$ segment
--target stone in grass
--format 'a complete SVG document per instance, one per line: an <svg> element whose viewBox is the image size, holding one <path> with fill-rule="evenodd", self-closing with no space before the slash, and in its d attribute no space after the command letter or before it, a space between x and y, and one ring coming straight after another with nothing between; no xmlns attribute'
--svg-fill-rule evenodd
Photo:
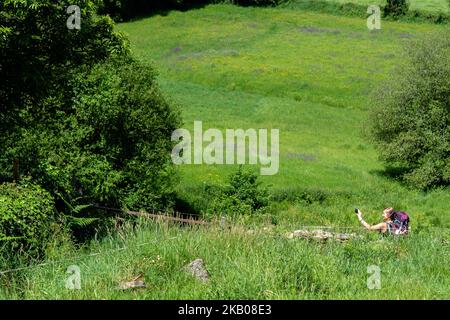
<svg viewBox="0 0 450 320"><path fill-rule="evenodd" d="M123 290L133 289L140 288L146 288L146 284L142 281L132 281L128 282L124 282L120 283L118 289Z"/></svg>
<svg viewBox="0 0 450 320"><path fill-rule="evenodd" d="M300 238L316 240L321 241L325 241L329 239L335 239L339 241L346 241L352 238L357 238L357 234L333 233L327 231L319 230L297 230L287 236L290 238Z"/></svg>
<svg viewBox="0 0 450 320"><path fill-rule="evenodd" d="M195 259L195 260L189 263L185 268L186 272L194 276L201 281L205 283L209 281L209 276L208 272L204 266L204 263L202 259Z"/></svg>
<svg viewBox="0 0 450 320"><path fill-rule="evenodd" d="M139 280L142 276L142 274L138 275L140 276L135 277L132 281L126 282L121 282L118 287L119 290L125 290L141 288L146 288L146 283L140 280Z"/></svg>

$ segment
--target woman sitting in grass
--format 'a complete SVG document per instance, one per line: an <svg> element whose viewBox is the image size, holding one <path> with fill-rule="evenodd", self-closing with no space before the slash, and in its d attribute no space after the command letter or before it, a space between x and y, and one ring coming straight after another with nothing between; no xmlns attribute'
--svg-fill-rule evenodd
<svg viewBox="0 0 450 320"><path fill-rule="evenodd" d="M408 234L409 230L409 217L407 213L400 211L395 211L392 207L383 209L383 222L375 225L371 225L363 220L362 213L359 209L355 209L356 214L357 212L358 219L365 228L369 230L379 231L379 232L384 234L386 233L394 235L404 235Z"/></svg>

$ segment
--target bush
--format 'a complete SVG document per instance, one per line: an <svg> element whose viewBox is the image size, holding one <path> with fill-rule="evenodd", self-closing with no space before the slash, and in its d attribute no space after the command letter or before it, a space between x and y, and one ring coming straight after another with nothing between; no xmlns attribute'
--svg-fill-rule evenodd
<svg viewBox="0 0 450 320"><path fill-rule="evenodd" d="M229 177L229 181L230 185L226 192L228 196L235 197L240 202L248 205L252 210L256 210L262 208L268 204L268 195L266 190L260 188L260 183L258 180L258 175L251 171L246 171L240 166L238 170Z"/></svg>
<svg viewBox="0 0 450 320"><path fill-rule="evenodd" d="M8 252L17 252L25 249L30 254L42 252L47 242L53 235L55 225L54 204L50 194L38 186L27 183L22 185L12 184L0 184L0 244L3 253Z"/></svg>
<svg viewBox="0 0 450 320"><path fill-rule="evenodd" d="M23 129L22 139L17 144L15 149L21 160L21 170L26 172L54 195L60 195L73 205L93 203L113 207L125 207L138 210L155 208L169 203L175 176L170 154L172 147L171 132L180 126L179 112L170 106L166 98L162 95L156 82L154 69L130 59L118 61L114 59L91 67L81 68L79 74L74 75L69 85L71 100L66 106L62 105L53 117L45 119L44 124ZM60 101L59 96L47 97L48 103ZM46 109L46 104L40 108Z"/></svg>
<svg viewBox="0 0 450 320"><path fill-rule="evenodd" d="M383 160L391 167L401 169L401 176L413 186L424 189L439 185L448 185L450 181L450 34L449 30L412 43L407 49L404 61L391 76L389 80L377 91L373 101L374 105L369 122L370 134L377 147Z"/></svg>
<svg viewBox="0 0 450 320"><path fill-rule="evenodd" d="M251 171L247 171L239 167L238 171L229 176L229 185L223 188L215 186L207 186L205 192L207 196L210 200L209 205L206 211L207 215L221 215L235 217L252 214L267 206L269 202L268 197L268 193L266 189L260 187L257 175Z"/></svg>
<svg viewBox="0 0 450 320"><path fill-rule="evenodd" d="M384 8L384 16L391 16L396 17L405 15L409 10L409 4L408 0L387 0L387 2Z"/></svg>

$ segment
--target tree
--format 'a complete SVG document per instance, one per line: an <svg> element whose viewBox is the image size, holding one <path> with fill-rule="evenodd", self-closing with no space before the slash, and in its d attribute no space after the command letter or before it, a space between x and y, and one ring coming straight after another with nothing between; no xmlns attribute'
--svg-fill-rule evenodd
<svg viewBox="0 0 450 320"><path fill-rule="evenodd" d="M391 16L396 17L404 15L409 11L409 4L408 0L387 0L387 2L384 8L384 16Z"/></svg>
<svg viewBox="0 0 450 320"><path fill-rule="evenodd" d="M448 185L450 180L450 30L445 31L414 42L407 48L404 60L397 68L386 83L378 89L373 99L374 108L371 113L369 124L370 134L380 153L381 158L389 166L400 169L402 178L412 185L422 189L426 189L438 185Z"/></svg>
<svg viewBox="0 0 450 320"><path fill-rule="evenodd" d="M21 140L16 143L15 150L21 159L21 169L53 193L63 197L73 204L96 204L114 207L126 207L137 210L142 209L149 209L169 204L175 176L170 154L172 147L171 132L180 126L179 114L176 108L172 107L157 85L154 68L137 62L130 58L125 60L123 58L110 60L84 68L69 81L70 112L63 112L59 109L59 116L46 120L44 126L37 123L23 130ZM59 97L48 96L49 103L59 101Z"/></svg>
<svg viewBox="0 0 450 320"><path fill-rule="evenodd" d="M65 90L64 84L72 71L85 64L94 64L114 54L124 53L129 49L122 34L113 31L113 22L107 17L98 17L95 12L96 8L92 1L74 0L7 0L0 2L0 70L2 106L0 114L0 124L3 136L7 133L17 128L26 126L30 115L41 113L35 106L52 91ZM68 30L66 23L70 15L66 12L68 5L80 5L82 26L80 30ZM56 110L45 110L50 113Z"/></svg>
<svg viewBox="0 0 450 320"><path fill-rule="evenodd" d="M0 70L2 106L0 113L2 132L0 140L0 171L5 178L10 179L13 159L19 159L20 174L30 176L33 182L37 182L53 195L57 204L68 201L73 205L91 203L140 209L167 203L174 180L173 170L170 164L171 132L179 123L179 115L159 89L156 81L154 68L139 63L130 57L128 42L123 35L114 31L114 22L108 17L97 16L95 2L88 0L8 0L0 2ZM81 29L68 30L66 22L69 16L66 10L69 5L78 5L81 10Z"/></svg>

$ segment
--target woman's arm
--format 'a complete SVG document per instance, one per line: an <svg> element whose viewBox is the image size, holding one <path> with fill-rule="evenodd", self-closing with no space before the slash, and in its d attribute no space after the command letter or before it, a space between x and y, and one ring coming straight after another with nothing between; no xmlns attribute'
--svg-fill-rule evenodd
<svg viewBox="0 0 450 320"><path fill-rule="evenodd" d="M359 209L358 211L358 215L357 213L358 219L363 226L368 230L384 232L387 230L387 226L386 223L381 223L374 225L373 226L364 221L363 216L362 218L362 213Z"/></svg>

